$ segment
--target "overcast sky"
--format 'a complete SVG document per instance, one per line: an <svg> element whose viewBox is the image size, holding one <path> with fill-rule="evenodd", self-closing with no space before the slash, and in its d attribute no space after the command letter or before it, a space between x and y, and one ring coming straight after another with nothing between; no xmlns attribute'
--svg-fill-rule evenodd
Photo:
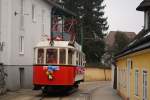
<svg viewBox="0 0 150 100"><path fill-rule="evenodd" d="M126 31L133 32L137 33L142 29L144 21L144 13L139 11L136 11L137 6L144 0L105 0L106 7L105 10L105 16L109 17L108 18L109 27L109 31L117 31L115 30Z"/></svg>

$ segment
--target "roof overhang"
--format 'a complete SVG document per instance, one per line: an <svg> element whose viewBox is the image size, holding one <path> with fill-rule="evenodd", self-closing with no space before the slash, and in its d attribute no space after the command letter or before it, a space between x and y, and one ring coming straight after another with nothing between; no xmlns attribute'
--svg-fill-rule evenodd
<svg viewBox="0 0 150 100"><path fill-rule="evenodd" d="M149 9L150 9L150 0L146 0L142 1L138 7L137 6L136 10L141 11L145 11Z"/></svg>
<svg viewBox="0 0 150 100"><path fill-rule="evenodd" d="M65 8L64 8L57 3L53 0L43 0L45 1L52 5L54 7L51 9L55 10L55 14L59 13L59 14L67 16L78 16L76 14L69 10Z"/></svg>
<svg viewBox="0 0 150 100"><path fill-rule="evenodd" d="M138 46L135 48L129 50L125 52L124 52L121 54L115 57L115 59L117 59L130 54L133 53L147 49L149 49L150 47L150 42L145 44L144 44L140 46Z"/></svg>
<svg viewBox="0 0 150 100"><path fill-rule="evenodd" d="M52 41L54 42L53 46L50 45L50 41L46 40L42 41L40 41L35 47L35 48L39 48L43 47L48 48L56 48L54 47L59 48L73 48L78 50L81 51L81 45L76 42L75 43L74 47L69 45L68 45L70 41Z"/></svg>

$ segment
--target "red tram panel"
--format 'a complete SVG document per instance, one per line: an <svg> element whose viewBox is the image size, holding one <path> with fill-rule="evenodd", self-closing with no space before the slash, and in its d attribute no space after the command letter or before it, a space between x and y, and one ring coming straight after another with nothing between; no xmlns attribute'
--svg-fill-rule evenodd
<svg viewBox="0 0 150 100"><path fill-rule="evenodd" d="M34 66L33 69L33 74L34 72L33 77L33 83L36 85L73 85L75 81L76 71L76 67L72 66L56 66L60 69L58 69L54 71L53 71L51 75L52 79L49 79L47 73L46 75L47 69L43 68L46 66L42 67L44 66Z"/></svg>

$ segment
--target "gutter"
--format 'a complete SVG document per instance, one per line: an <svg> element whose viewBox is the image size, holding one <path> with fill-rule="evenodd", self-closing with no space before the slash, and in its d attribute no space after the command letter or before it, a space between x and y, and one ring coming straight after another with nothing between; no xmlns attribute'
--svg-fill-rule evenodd
<svg viewBox="0 0 150 100"><path fill-rule="evenodd" d="M132 53L140 51L146 49L150 48L150 42L149 42L147 43L146 43L135 48L130 49L123 53L115 57L115 59L119 58Z"/></svg>

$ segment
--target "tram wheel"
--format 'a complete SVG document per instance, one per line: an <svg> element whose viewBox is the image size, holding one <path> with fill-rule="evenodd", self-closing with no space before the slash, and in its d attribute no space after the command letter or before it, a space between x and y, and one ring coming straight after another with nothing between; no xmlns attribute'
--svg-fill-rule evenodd
<svg viewBox="0 0 150 100"><path fill-rule="evenodd" d="M47 94L48 92L48 87L46 85L43 89L42 87L42 92L43 94Z"/></svg>

